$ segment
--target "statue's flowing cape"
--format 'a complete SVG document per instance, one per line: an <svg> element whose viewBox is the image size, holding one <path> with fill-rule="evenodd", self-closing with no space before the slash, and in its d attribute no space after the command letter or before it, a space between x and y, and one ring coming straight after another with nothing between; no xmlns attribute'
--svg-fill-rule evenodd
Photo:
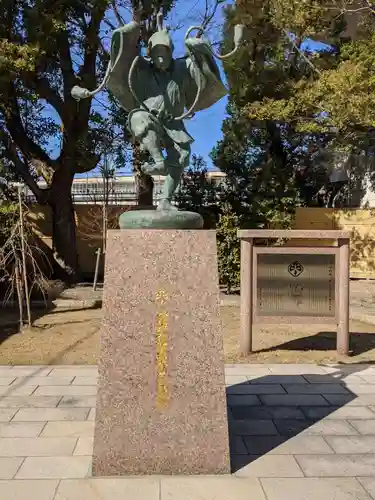
<svg viewBox="0 0 375 500"><path fill-rule="evenodd" d="M140 35L140 26L137 22L132 22L116 30L112 33L111 48L111 72L107 83L107 87L118 100L121 105L126 111L130 111L137 106L132 94L128 85L128 77L131 66L134 60L139 54L138 42Z"/></svg>
<svg viewBox="0 0 375 500"><path fill-rule="evenodd" d="M186 45L190 54L186 59L186 66L190 75L190 78L185 88L186 108L189 109L194 102L198 89L198 71L200 71L200 76L202 84L201 91L198 100L192 112L196 112L207 109L217 102L228 93L221 79L219 69L211 52L209 42L202 38L187 38Z"/></svg>

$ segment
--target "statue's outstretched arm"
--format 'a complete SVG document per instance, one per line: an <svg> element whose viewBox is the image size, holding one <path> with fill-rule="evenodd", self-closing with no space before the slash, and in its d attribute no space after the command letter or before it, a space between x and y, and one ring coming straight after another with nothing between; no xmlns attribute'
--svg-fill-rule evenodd
<svg viewBox="0 0 375 500"><path fill-rule="evenodd" d="M118 89L126 84L128 74L133 61L140 52L139 46L140 24L134 20L132 22L113 31L111 43L111 56L107 68L105 76L101 84L93 91L77 86L73 87L71 92L73 97L78 101L85 98L91 97L101 91L106 86L111 89ZM125 104L121 103L125 107L127 99L125 97ZM116 91L113 92L116 96Z"/></svg>

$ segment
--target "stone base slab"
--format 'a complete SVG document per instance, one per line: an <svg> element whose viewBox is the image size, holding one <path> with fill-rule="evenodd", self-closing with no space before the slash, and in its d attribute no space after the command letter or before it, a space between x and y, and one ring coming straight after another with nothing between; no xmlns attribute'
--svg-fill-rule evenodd
<svg viewBox="0 0 375 500"><path fill-rule="evenodd" d="M214 231L138 230L109 231L107 246L98 394L94 444L93 475L100 476L147 474L217 474L230 472L222 335L219 313L219 294L216 249L216 235Z"/></svg>

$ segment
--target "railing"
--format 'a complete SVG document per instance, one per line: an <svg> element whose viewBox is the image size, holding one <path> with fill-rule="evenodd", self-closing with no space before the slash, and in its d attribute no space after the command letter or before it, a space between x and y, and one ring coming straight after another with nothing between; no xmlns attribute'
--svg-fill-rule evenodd
<svg viewBox="0 0 375 500"><path fill-rule="evenodd" d="M111 191L108 193L104 193L104 190L99 191L89 189L81 192L76 192L73 188L72 193L73 203L102 203L106 198L111 205L112 204L124 202L135 202L137 198L137 194L135 190L121 190ZM37 203L36 197L35 197L29 189L25 194L25 199L27 203ZM162 191L160 190L154 190L154 201L156 202L160 199Z"/></svg>

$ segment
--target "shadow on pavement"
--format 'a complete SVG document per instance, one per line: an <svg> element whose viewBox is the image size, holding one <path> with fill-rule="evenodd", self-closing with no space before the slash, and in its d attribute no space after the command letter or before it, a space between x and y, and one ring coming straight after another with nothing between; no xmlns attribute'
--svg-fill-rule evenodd
<svg viewBox="0 0 375 500"><path fill-rule="evenodd" d="M336 348L337 332L320 332L315 335L303 337L296 339L268 348L257 350L257 354L260 353L272 352L280 350L303 351L311 351L309 350L324 351L335 350ZM368 333L350 332L350 348L353 356L359 355L367 352L375 348L375 333Z"/></svg>
<svg viewBox="0 0 375 500"><path fill-rule="evenodd" d="M248 381L227 387L229 434L232 472L235 472L267 453L290 454L304 454L303 441L287 442L298 436L310 435L320 436L335 434L329 430L338 425L347 434L356 434L356 432L345 419L356 418L350 415L350 409L347 417L341 415L338 420L332 420L333 414L349 404L351 407L357 396L347 386L345 380L349 376L358 375L358 383L361 383L360 373L365 367L349 365L341 369L339 364L335 373L327 374L282 375L248 376ZM276 450L279 446L285 446Z"/></svg>

